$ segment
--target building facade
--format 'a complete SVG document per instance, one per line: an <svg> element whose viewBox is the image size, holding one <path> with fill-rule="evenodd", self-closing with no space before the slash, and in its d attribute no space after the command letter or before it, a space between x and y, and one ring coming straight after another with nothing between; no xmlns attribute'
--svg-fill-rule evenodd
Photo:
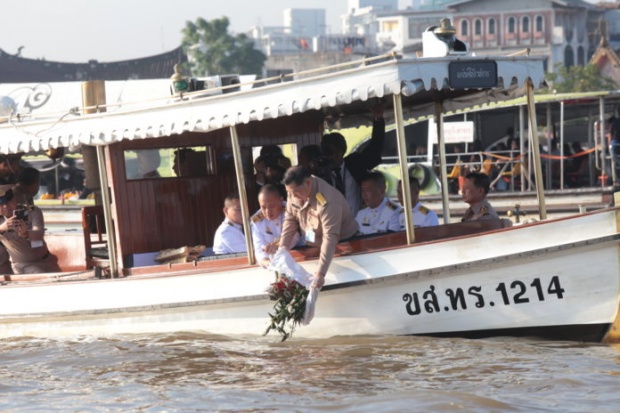
<svg viewBox="0 0 620 413"><path fill-rule="evenodd" d="M585 65L593 54L599 41L598 20L603 17L604 10L590 3L580 0L523 0L519 2L507 0L498 1L490 0L471 0L452 4L450 8L453 15L453 23L457 30L457 37L478 54L508 54L527 49L534 55L548 56L548 71L559 64L568 67L576 65Z"/></svg>
<svg viewBox="0 0 620 413"><path fill-rule="evenodd" d="M284 24L285 32L289 34L310 37L326 35L326 17L325 9L296 9L290 8L284 10Z"/></svg>
<svg viewBox="0 0 620 413"><path fill-rule="evenodd" d="M465 0L461 1L438 1L432 4L425 4L419 9L402 11L378 18L379 26L376 42L380 45L393 45L393 49L406 54L420 49L422 40L421 33L429 27L438 25L441 18L450 17L456 30L456 36L478 55L491 55L516 53L529 48L530 54L548 56L547 64L550 71L557 63L569 66L586 64L594 52L599 41L598 21L605 13L604 9L581 0L522 0L517 2L510 0Z"/></svg>

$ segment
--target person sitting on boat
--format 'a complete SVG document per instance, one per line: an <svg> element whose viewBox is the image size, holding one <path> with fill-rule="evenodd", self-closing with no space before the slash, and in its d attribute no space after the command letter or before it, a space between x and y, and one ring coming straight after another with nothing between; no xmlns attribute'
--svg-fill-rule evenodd
<svg viewBox="0 0 620 413"><path fill-rule="evenodd" d="M371 139L366 147L361 152L354 152L345 157L347 146L346 140L342 134L335 132L324 135L321 142L321 147L324 155L329 159L332 172L331 184L339 190L345 197L354 216L360 208L361 202L360 185L362 177L368 172L380 164L385 138L385 122L383 118L383 103L375 105L372 109L374 119Z"/></svg>
<svg viewBox="0 0 620 413"><path fill-rule="evenodd" d="M320 255L318 265L314 277L313 285L319 289L323 286L325 276L333 258L337 242L351 237L357 233L358 226L347 202L343 195L338 190L322 179L311 175L309 170L303 166L297 165L288 169L284 177L283 182L289 195L279 247L289 249L295 235L299 230L306 245L320 247Z"/></svg>
<svg viewBox="0 0 620 413"><path fill-rule="evenodd" d="M361 195L366 207L357 212L356 218L359 228L359 233L364 235L368 234L383 233L390 231L400 231L399 216L403 207L389 200L385 195L387 187L384 175L378 171L374 171L368 173L361 181Z"/></svg>
<svg viewBox="0 0 620 413"><path fill-rule="evenodd" d="M159 168L161 161L161 157L158 149L144 149L138 151L137 155L138 161L138 168L139 174L138 178L159 178L160 175L157 169Z"/></svg>
<svg viewBox="0 0 620 413"><path fill-rule="evenodd" d="M269 264L269 253L266 251L272 251L278 247L282 229L285 213L284 214L285 206L284 200L278 188L270 183L260 188L258 196L258 201L260 208L251 218L250 224L254 249L257 261L263 268L267 268ZM298 244L300 238L297 232L292 241L291 248Z"/></svg>
<svg viewBox="0 0 620 413"><path fill-rule="evenodd" d="M30 167L26 167L21 170L18 177L16 186L13 189L16 194L18 193L23 195L25 199L25 203L28 205L34 205L34 197L38 194L40 187L40 172L36 168Z"/></svg>
<svg viewBox="0 0 620 413"><path fill-rule="evenodd" d="M466 211L461 221L464 222L469 221L484 220L499 219L498 215L487 199L487 195L490 187L490 181L488 175L478 172L474 172L466 174L462 190L462 195L463 201L470 205Z"/></svg>
<svg viewBox="0 0 620 413"><path fill-rule="evenodd" d="M320 146L318 145L305 145L300 150L298 154L298 165L302 165L310 170L312 175L319 177L329 182L331 180L332 172L330 168L329 161L326 156L324 156Z"/></svg>
<svg viewBox="0 0 620 413"><path fill-rule="evenodd" d="M439 222L437 214L423 205L419 202L420 184L417 178L410 176L409 179L410 191L412 210L413 222L415 227L422 227L435 226L439 225ZM400 205L404 205L402 186L402 180L398 180L397 195ZM403 231L406 229L404 207L399 215L399 220L400 230Z"/></svg>
<svg viewBox="0 0 620 413"><path fill-rule="evenodd" d="M60 272L57 257L50 253L44 240L44 224L43 213L37 206L24 207L25 197L16 195L13 190L13 185L5 185L0 188L0 240L8 252L11 261L13 272L17 274L29 274L51 272Z"/></svg>
<svg viewBox="0 0 620 413"><path fill-rule="evenodd" d="M228 194L225 199L223 211L225 218L216 231L214 238L213 251L216 254L223 254L242 253L247 252L246 242L243 230L243 221L240 203L239 195L235 194Z"/></svg>

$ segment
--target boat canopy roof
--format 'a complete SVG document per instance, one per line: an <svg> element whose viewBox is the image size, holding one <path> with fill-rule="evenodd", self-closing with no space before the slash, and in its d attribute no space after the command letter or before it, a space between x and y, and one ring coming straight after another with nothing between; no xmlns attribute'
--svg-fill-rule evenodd
<svg viewBox="0 0 620 413"><path fill-rule="evenodd" d="M474 57L447 56L435 58L365 60L339 70L328 68L322 72L295 75L291 81L284 81L230 93L216 94L210 89L177 97L166 96L160 103L143 102L130 108L125 104L122 110L88 114L79 109L36 119L25 116L13 116L0 125L0 153L38 152L60 147L76 148L82 145L105 145L124 140L156 138L178 134L188 131L205 132L240 124L283 117L310 111L322 111L325 120L338 120L340 127L360 125L359 115L368 116L368 100L402 93L404 118L410 120L434 114L437 102L443 102L443 114L477 106L482 108L493 102L513 99L524 94L526 81L530 80L535 88L545 87L543 58L530 56Z"/></svg>

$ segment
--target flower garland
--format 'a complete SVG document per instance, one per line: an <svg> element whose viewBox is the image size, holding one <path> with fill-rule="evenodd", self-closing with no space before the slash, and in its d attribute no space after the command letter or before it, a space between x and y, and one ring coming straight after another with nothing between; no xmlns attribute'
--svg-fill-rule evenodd
<svg viewBox="0 0 620 413"><path fill-rule="evenodd" d="M309 292L304 286L282 274L275 271L276 281L270 285L268 292L270 300L275 301L274 308L274 313L269 313L271 321L263 335L267 335L272 330L276 330L282 337L282 342L291 337L296 327L303 319L306 307L306 302Z"/></svg>

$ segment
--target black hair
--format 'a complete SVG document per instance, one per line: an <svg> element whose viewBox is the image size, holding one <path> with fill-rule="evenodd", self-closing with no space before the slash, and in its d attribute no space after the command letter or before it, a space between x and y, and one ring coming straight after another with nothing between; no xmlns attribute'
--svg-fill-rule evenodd
<svg viewBox="0 0 620 413"><path fill-rule="evenodd" d="M469 172L465 177L465 179L472 180L474 186L480 188L484 188L485 194L489 192L490 186L490 179L486 174L478 172Z"/></svg>
<svg viewBox="0 0 620 413"><path fill-rule="evenodd" d="M300 165L296 165L288 169L284 175L282 182L285 185L292 185L290 184L301 185L307 178L311 177L311 173L309 169L305 167Z"/></svg>
<svg viewBox="0 0 620 413"><path fill-rule="evenodd" d="M262 195L260 194L266 195L271 193L276 194L280 197L282 197L282 195L281 191L278 187L273 184L266 184L260 188L258 195Z"/></svg>
<svg viewBox="0 0 620 413"><path fill-rule="evenodd" d="M239 194L237 193L230 193L225 197L224 202L224 206L226 206L226 204L235 200L240 200Z"/></svg>
<svg viewBox="0 0 620 413"><path fill-rule="evenodd" d="M26 167L21 170L17 178L17 182L24 185L31 185L40 182L40 172L36 168L30 167Z"/></svg>
<svg viewBox="0 0 620 413"><path fill-rule="evenodd" d="M409 180L410 188L419 192L421 188L419 180L415 177L410 175L409 178Z"/></svg>
<svg viewBox="0 0 620 413"><path fill-rule="evenodd" d="M323 136L321 142L321 147L324 153L329 153L331 148L335 148L344 154L347 150L347 146L346 141L343 135L337 132L333 132Z"/></svg>
<svg viewBox="0 0 620 413"><path fill-rule="evenodd" d="M386 181L385 177L382 172L376 171L371 171L369 172L368 172L362 177L361 182L371 181L375 183L377 186L386 188Z"/></svg>

